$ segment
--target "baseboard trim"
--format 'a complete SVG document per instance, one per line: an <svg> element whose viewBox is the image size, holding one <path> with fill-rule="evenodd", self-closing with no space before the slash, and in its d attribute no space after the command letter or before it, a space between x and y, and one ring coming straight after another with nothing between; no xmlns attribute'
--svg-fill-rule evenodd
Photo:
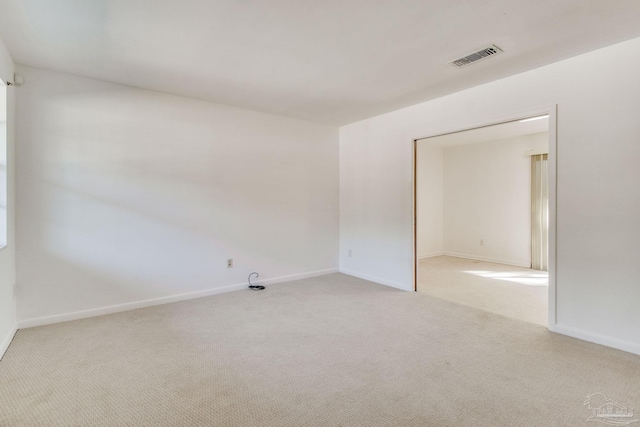
<svg viewBox="0 0 640 427"><path fill-rule="evenodd" d="M9 332L0 343L0 361L8 349L17 331L17 324L14 323L12 327L10 328Z"/></svg>
<svg viewBox="0 0 640 427"><path fill-rule="evenodd" d="M430 253L422 254L418 255L418 259L422 259L434 257L441 256L445 255L444 252L434 252Z"/></svg>
<svg viewBox="0 0 640 427"><path fill-rule="evenodd" d="M344 274L366 280L380 284L391 287L406 291L412 291L413 289L403 284L397 282L391 281L366 274L356 272L351 270L345 269L341 269L340 272Z"/></svg>
<svg viewBox="0 0 640 427"><path fill-rule="evenodd" d="M570 327L568 327L557 324L553 326L553 332L601 345L612 348L635 354L640 356L640 344L614 338Z"/></svg>
<svg viewBox="0 0 640 427"><path fill-rule="evenodd" d="M256 284L267 285L278 283L281 283L299 280L331 274L340 272L338 268L334 268L330 269L320 270L309 272L277 277L269 279L255 281ZM245 283L239 286L247 286ZM252 283L254 282L252 279Z"/></svg>
<svg viewBox="0 0 640 427"><path fill-rule="evenodd" d="M116 313L165 304L209 296L247 289L247 283L242 283L228 286L209 289L131 302L66 313L34 318L19 320L17 325L18 329L22 329L87 318ZM338 269L328 269L277 277L261 280L256 280L254 284L267 285L304 279L338 272Z"/></svg>
<svg viewBox="0 0 640 427"><path fill-rule="evenodd" d="M475 260L503 264L510 265L527 268L531 267L530 263L524 263L516 261L496 258L486 257L468 254L453 252L447 252L445 251L443 255L453 257Z"/></svg>

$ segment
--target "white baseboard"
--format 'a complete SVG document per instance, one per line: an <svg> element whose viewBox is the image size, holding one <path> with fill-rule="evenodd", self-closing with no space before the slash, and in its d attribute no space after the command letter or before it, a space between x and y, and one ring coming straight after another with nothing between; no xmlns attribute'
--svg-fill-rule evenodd
<svg viewBox="0 0 640 427"><path fill-rule="evenodd" d="M582 340L605 346L635 354L640 355L640 344L622 340L574 328L564 326L557 324L553 328L553 332L565 335Z"/></svg>
<svg viewBox="0 0 640 427"><path fill-rule="evenodd" d="M0 342L0 358L1 360L7 350L17 331L17 326L15 323L11 328L6 336Z"/></svg>
<svg viewBox="0 0 640 427"><path fill-rule="evenodd" d="M255 284L266 285L287 282L298 280L330 274L339 272L339 268L334 268L332 269L320 270L309 272L290 275L273 278L270 279L260 280L261 279L255 280ZM240 286L248 286L244 284ZM253 279L251 283L254 283Z"/></svg>
<svg viewBox="0 0 640 427"><path fill-rule="evenodd" d="M422 259L434 257L441 256L445 255L444 252L431 252L433 253L420 254L418 255L418 259Z"/></svg>
<svg viewBox="0 0 640 427"><path fill-rule="evenodd" d="M341 273L359 278L373 282L391 287L407 291L413 291L412 285L407 286L407 285L397 282L387 280L378 278L374 276L369 275L345 269L340 270Z"/></svg>
<svg viewBox="0 0 640 427"><path fill-rule="evenodd" d="M448 256L467 259L503 264L510 265L527 268L531 267L531 263L524 263L520 261L516 261L512 260L486 257L468 254L453 252L449 252L445 251L443 255Z"/></svg>
<svg viewBox="0 0 640 427"><path fill-rule="evenodd" d="M18 322L18 328L22 329L81 319L115 313L164 304L209 296L240 290L247 289L247 283L239 284L168 296L113 305L78 311L47 316L20 320ZM328 269L277 277L263 280L256 280L254 284L266 285L297 280L329 274L338 272L338 269Z"/></svg>

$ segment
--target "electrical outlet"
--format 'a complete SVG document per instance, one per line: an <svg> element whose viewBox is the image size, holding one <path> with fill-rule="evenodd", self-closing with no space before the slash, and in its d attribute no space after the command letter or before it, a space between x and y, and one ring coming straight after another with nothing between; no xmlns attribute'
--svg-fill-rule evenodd
<svg viewBox="0 0 640 427"><path fill-rule="evenodd" d="M227 268L233 268L233 259L228 259L227 262Z"/></svg>
<svg viewBox="0 0 640 427"><path fill-rule="evenodd" d="M348 257L352 257L352 250L350 249L348 249Z"/></svg>

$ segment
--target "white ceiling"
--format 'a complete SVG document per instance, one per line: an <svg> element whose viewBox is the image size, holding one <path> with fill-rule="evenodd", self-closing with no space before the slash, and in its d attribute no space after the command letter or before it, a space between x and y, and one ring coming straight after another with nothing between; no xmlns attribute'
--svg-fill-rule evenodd
<svg viewBox="0 0 640 427"><path fill-rule="evenodd" d="M225 0L0 0L0 36L18 63L192 97L240 107L330 124L344 124L447 94L625 40L640 36L640 0L627 0ZM447 62L493 43L506 52L463 69L446 66Z"/></svg>

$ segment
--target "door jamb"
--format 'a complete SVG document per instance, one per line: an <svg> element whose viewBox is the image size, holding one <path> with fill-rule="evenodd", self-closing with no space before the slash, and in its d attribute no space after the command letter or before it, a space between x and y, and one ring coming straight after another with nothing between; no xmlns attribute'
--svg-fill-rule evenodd
<svg viewBox="0 0 640 427"><path fill-rule="evenodd" d="M459 127L455 130L439 132L426 136L413 139L412 144L412 191L413 195L412 202L413 286L413 290L417 291L418 271L417 240L417 144L419 140L482 128L546 114L549 114L549 145L548 168L549 192L549 238L548 271L549 275L548 292L548 330L556 331L557 315L557 221L557 191L558 187L557 176L557 118L558 106L553 105L514 114L482 124L466 127Z"/></svg>

